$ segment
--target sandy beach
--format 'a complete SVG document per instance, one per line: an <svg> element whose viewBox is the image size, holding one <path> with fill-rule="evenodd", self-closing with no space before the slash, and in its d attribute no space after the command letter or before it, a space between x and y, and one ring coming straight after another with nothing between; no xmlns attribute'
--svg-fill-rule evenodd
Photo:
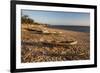
<svg viewBox="0 0 100 73"><path fill-rule="evenodd" d="M43 62L60 61L67 61L71 60L69 61L78 60L88 60L90 57L90 34L87 32L82 32L67 30L51 28L45 26L37 25L28 25L22 24L21 31L21 62L24 63L39 62ZM62 45L56 44L54 44L58 42L58 43L62 41L71 41L69 40L77 41L77 44L72 45L60 44ZM44 32L43 34L40 30L43 30ZM46 32L51 32L49 33L44 33ZM48 43L49 42L51 43Z"/></svg>

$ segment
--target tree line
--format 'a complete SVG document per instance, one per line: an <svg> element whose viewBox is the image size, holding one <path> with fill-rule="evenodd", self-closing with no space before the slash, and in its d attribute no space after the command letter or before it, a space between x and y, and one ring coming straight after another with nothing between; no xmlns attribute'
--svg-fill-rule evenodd
<svg viewBox="0 0 100 73"><path fill-rule="evenodd" d="M31 24L34 23L34 20L28 17L30 16L27 15L25 15L21 17L21 21L22 25L24 23L28 24L27 23Z"/></svg>
<svg viewBox="0 0 100 73"><path fill-rule="evenodd" d="M33 21L35 20L31 18L27 15L23 15L22 17L21 15L21 24L33 24L34 22L34 25L39 25L48 26L48 24L44 24Z"/></svg>

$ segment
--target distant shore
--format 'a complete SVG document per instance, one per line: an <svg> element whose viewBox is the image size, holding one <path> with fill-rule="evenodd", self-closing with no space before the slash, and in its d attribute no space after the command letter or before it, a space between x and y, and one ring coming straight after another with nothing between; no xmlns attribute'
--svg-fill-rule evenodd
<svg viewBox="0 0 100 73"><path fill-rule="evenodd" d="M90 32L90 27L88 26L75 26L63 25L50 25L47 27L52 28L59 29L68 30L81 32Z"/></svg>

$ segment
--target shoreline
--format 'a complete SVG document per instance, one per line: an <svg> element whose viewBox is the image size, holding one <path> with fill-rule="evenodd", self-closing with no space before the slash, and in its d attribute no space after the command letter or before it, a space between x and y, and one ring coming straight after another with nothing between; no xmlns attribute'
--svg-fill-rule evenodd
<svg viewBox="0 0 100 73"><path fill-rule="evenodd" d="M88 26L72 26L60 25L50 25L47 27L51 28L64 30L68 30L80 32L84 32L89 33L90 31L90 27Z"/></svg>

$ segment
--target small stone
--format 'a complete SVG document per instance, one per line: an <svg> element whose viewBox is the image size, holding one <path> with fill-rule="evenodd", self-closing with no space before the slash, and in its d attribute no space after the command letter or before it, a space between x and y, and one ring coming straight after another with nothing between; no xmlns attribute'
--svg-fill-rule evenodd
<svg viewBox="0 0 100 73"><path fill-rule="evenodd" d="M29 51L32 51L31 47L30 49L29 47Z"/></svg>
<svg viewBox="0 0 100 73"><path fill-rule="evenodd" d="M66 51L62 51L61 54L64 55L66 54Z"/></svg>

